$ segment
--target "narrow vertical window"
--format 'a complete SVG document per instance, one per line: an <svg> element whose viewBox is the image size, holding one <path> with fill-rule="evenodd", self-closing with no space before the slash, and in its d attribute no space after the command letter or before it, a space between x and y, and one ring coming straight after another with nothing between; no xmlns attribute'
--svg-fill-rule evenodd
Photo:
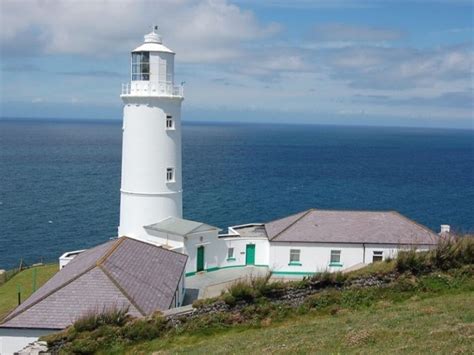
<svg viewBox="0 0 474 355"><path fill-rule="evenodd" d="M290 249L290 261L289 263L294 265L296 264L300 264L300 249Z"/></svg>
<svg viewBox="0 0 474 355"><path fill-rule="evenodd" d="M227 259L230 260L235 260L234 255L234 248L228 248L227 255Z"/></svg>
<svg viewBox="0 0 474 355"><path fill-rule="evenodd" d="M166 129L170 130L174 129L174 125L173 118L171 115L166 115Z"/></svg>
<svg viewBox="0 0 474 355"><path fill-rule="evenodd" d="M174 182L174 169L172 168L167 168L166 174L166 178L167 182Z"/></svg>

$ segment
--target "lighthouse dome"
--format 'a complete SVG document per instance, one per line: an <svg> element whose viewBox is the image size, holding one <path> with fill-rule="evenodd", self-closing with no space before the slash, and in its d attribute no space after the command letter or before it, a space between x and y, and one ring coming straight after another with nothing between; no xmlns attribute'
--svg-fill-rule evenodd
<svg viewBox="0 0 474 355"><path fill-rule="evenodd" d="M160 52L170 53L175 54L172 50L163 45L161 36L157 32L157 26L154 26L153 31L149 33L144 36L144 43L138 47L133 50L132 52Z"/></svg>

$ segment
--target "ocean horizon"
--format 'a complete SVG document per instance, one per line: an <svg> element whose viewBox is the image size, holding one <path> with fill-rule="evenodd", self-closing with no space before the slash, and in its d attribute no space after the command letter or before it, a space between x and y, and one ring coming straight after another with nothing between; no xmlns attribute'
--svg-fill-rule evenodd
<svg viewBox="0 0 474 355"><path fill-rule="evenodd" d="M356 210L395 210L437 232L440 224L450 224L455 231L466 232L474 231L474 131L468 129L362 126L183 121L183 187L184 217L225 228L231 225L254 222L265 222L310 208ZM116 236L119 216L119 198L121 159L121 120L96 120L24 119L2 118L0 122L0 219L3 223L0 238L0 268L13 268L22 260L28 264L44 261L54 261L65 251L88 248Z"/></svg>

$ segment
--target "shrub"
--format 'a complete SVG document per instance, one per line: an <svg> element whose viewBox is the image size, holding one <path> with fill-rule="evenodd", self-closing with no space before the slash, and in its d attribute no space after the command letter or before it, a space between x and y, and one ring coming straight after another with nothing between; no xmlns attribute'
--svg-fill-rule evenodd
<svg viewBox="0 0 474 355"><path fill-rule="evenodd" d="M415 274L425 273L434 270L441 270L445 271L451 269L474 263L474 239L468 236L462 237L451 237L445 238L440 238L436 248L426 252L418 252L414 250L403 251L399 252L396 262L396 267L399 272L411 272Z"/></svg>
<svg viewBox="0 0 474 355"><path fill-rule="evenodd" d="M262 296L268 293L270 289L268 285L271 275L272 274L268 273L263 276L259 276L242 279L235 281L228 289L229 294L234 297L235 301L239 301L252 302L257 298Z"/></svg>
<svg viewBox="0 0 474 355"><path fill-rule="evenodd" d="M231 296L233 295L229 293L225 293L222 297L223 301L228 305L232 307L236 304L236 300L234 296Z"/></svg>
<svg viewBox="0 0 474 355"><path fill-rule="evenodd" d="M427 256L427 252L418 252L412 248L411 250L401 251L398 254L396 261L396 267L398 271L402 273L405 272L412 272L413 274L417 274L429 271L431 265L429 265Z"/></svg>
<svg viewBox="0 0 474 355"><path fill-rule="evenodd" d="M228 288L228 291L234 298L237 301L243 300L244 301L249 302L253 301L255 297L255 293L252 287L248 281L249 280L239 280L235 282Z"/></svg>
<svg viewBox="0 0 474 355"><path fill-rule="evenodd" d="M109 325L122 326L129 318L128 314L129 308L128 306L119 308L117 307L105 307L100 312L96 311L90 311L81 316L74 322L73 326L76 331L80 332L87 331L91 331L97 328L102 325Z"/></svg>
<svg viewBox="0 0 474 355"><path fill-rule="evenodd" d="M335 291L331 290L332 291L323 292L311 296L307 298L305 303L308 307L321 310L334 305L340 304L341 296L340 292Z"/></svg>
<svg viewBox="0 0 474 355"><path fill-rule="evenodd" d="M430 252L430 258L434 266L438 269L443 270L447 270L458 267L462 265L470 264L474 263L474 239L471 237L451 237L449 238L441 238L435 249Z"/></svg>
<svg viewBox="0 0 474 355"><path fill-rule="evenodd" d="M133 341L151 340L160 336L161 330L159 326L153 322L142 320L138 320L140 321L131 322L125 325L122 330L122 336L126 339Z"/></svg>
<svg viewBox="0 0 474 355"><path fill-rule="evenodd" d="M67 353L71 352L77 354L92 354L96 352L99 348L99 343L94 339L86 338L84 339L77 339L72 342L70 346L70 351L66 350L65 352Z"/></svg>

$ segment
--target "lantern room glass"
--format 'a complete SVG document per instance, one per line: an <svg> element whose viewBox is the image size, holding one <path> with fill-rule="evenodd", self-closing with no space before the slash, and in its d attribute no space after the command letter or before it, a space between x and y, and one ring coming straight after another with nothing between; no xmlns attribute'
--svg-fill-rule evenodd
<svg viewBox="0 0 474 355"><path fill-rule="evenodd" d="M136 80L146 81L150 80L150 63L149 61L150 57L149 52L133 52L132 55L132 81L138 81Z"/></svg>

